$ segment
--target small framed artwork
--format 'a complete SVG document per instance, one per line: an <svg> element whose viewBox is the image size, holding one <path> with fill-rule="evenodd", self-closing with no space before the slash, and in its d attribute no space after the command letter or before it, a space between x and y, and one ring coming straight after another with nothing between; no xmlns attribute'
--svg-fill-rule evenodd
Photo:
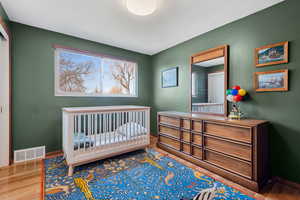
<svg viewBox="0 0 300 200"><path fill-rule="evenodd" d="M282 42L270 45L265 46L258 48L255 49L255 61L256 67L260 67L279 64L286 63L288 63L288 41L284 41L286 42Z"/></svg>
<svg viewBox="0 0 300 200"><path fill-rule="evenodd" d="M288 91L288 70L286 69L284 70L278 70L262 72L255 72L254 75L253 79L254 83L254 88L257 92L272 91Z"/></svg>
<svg viewBox="0 0 300 200"><path fill-rule="evenodd" d="M177 87L178 85L178 67L173 67L162 71L161 78L162 84L162 88Z"/></svg>

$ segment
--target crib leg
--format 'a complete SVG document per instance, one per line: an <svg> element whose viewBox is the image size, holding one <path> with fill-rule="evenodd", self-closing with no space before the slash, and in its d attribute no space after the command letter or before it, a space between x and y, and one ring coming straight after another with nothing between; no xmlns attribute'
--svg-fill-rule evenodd
<svg viewBox="0 0 300 200"><path fill-rule="evenodd" d="M73 176L73 166L71 165L69 165L68 174L68 176Z"/></svg>

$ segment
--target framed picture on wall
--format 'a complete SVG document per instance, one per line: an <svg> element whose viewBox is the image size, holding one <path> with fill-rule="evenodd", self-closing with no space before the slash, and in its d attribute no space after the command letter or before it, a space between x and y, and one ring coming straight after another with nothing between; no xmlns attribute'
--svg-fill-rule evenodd
<svg viewBox="0 0 300 200"><path fill-rule="evenodd" d="M260 67L278 64L287 63L288 63L288 41L284 41L286 42L282 42L274 44L268 45L258 48L255 49L255 63L256 67Z"/></svg>
<svg viewBox="0 0 300 200"><path fill-rule="evenodd" d="M178 85L178 67L174 67L166 69L161 72L161 76L162 88L177 87Z"/></svg>
<svg viewBox="0 0 300 200"><path fill-rule="evenodd" d="M254 75L253 80L254 78L254 88L257 92L272 91L288 91L288 70L286 69L284 70L278 70L262 72L255 72Z"/></svg>

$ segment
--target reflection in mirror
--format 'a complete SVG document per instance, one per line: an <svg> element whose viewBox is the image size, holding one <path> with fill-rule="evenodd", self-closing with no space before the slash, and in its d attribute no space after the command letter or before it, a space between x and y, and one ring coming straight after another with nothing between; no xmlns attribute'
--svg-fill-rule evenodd
<svg viewBox="0 0 300 200"><path fill-rule="evenodd" d="M210 60L196 63L192 64L192 112L211 113L220 114L224 114L224 77L225 79L224 72L224 57L220 57Z"/></svg>

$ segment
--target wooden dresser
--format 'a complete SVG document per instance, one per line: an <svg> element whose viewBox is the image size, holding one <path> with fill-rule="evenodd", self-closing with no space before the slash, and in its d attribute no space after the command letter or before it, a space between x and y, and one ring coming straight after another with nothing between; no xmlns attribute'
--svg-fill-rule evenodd
<svg viewBox="0 0 300 200"><path fill-rule="evenodd" d="M213 172L248 188L254 191L258 192L264 184L269 179L268 152L268 122L261 120L229 120L223 117L201 114L196 114L176 112L158 112L158 146L163 149L208 170Z"/></svg>

